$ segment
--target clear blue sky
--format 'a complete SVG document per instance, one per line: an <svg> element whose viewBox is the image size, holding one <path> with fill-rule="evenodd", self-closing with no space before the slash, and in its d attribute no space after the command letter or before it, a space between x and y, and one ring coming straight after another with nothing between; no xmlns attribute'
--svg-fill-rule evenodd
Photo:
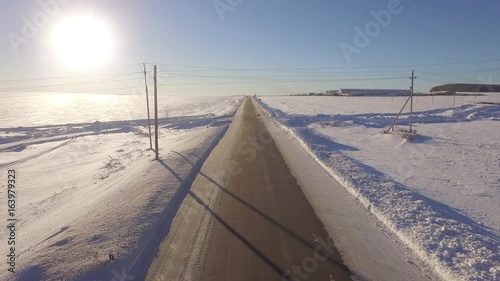
<svg viewBox="0 0 500 281"><path fill-rule="evenodd" d="M22 35L23 17L30 21L43 10L39 3L51 3L59 0L2 0L0 4L0 32L2 36L0 43L0 80L53 77L78 74L82 71L60 63L54 56L49 40L52 23L79 13L91 14L107 23L112 32L113 42L112 55L106 64L91 73L126 72L140 71L139 63L143 62L160 64L162 93L175 94L286 94L343 88L408 88L410 71L414 68L417 73L416 90L428 91L430 87L447 82L481 82L500 83L500 1L492 0L477 1L459 0L426 1L422 0L400 0L397 11L370 41L347 60L340 47L343 42L355 47L355 26L363 30L374 18L370 11L388 10L388 4L396 0L221 0L217 3L237 3L229 10L217 13L213 0L161 0L155 1L107 0L60 0L46 24L37 27L37 32L15 49L8 34ZM133 86L141 82L139 73L136 81L115 81L104 88ZM57 90L69 90L63 86ZM104 87L100 83L96 89Z"/></svg>

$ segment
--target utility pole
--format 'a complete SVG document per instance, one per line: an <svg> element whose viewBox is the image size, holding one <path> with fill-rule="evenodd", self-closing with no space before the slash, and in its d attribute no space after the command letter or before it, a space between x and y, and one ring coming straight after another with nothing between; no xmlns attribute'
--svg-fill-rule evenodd
<svg viewBox="0 0 500 281"><path fill-rule="evenodd" d="M412 132L413 120L413 103L414 85L414 79L416 79L416 77L414 75L415 70L412 70L412 76L410 77L411 81L410 94L410 128L410 132Z"/></svg>
<svg viewBox="0 0 500 281"><path fill-rule="evenodd" d="M411 96L407 98L403 106L389 127L386 131L383 132L385 133L389 133L391 129L393 129L395 124L399 117L402 112L410 100L411 98Z"/></svg>
<svg viewBox="0 0 500 281"><path fill-rule="evenodd" d="M152 140L151 129L150 112L149 103L148 90L147 79L147 75L145 63L143 63L144 73L145 84L145 88L147 107L148 124L149 132L149 136L150 148L152 151Z"/></svg>
<svg viewBox="0 0 500 281"><path fill-rule="evenodd" d="M155 64L154 69L154 96L155 116L155 160L159 160L159 156L158 139L158 111L157 92L157 67Z"/></svg>

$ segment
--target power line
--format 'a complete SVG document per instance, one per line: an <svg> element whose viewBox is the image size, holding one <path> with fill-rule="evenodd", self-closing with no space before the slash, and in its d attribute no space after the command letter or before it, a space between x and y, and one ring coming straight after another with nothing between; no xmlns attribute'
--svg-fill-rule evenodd
<svg viewBox="0 0 500 281"><path fill-rule="evenodd" d="M327 77L333 77L331 78L340 77L369 77L373 76L377 77L392 76L396 74L400 74L401 70L396 72L385 73L383 72L357 73L351 74L343 73L337 74L329 73L317 74L305 73L301 74L299 73L295 73L287 75L216 75L194 74L190 74L174 72L165 72L160 75L162 77L190 78L218 79L252 79L263 78L267 79L286 78L304 78ZM423 76L429 76L431 77L439 74L458 73L470 73L463 71L448 72L428 73L428 75ZM476 72L487 71L492 71L492 69L487 70L479 70Z"/></svg>
<svg viewBox="0 0 500 281"><path fill-rule="evenodd" d="M28 86L24 87L4 88L5 89L0 88L0 91L12 92L31 91L45 89L45 90L50 89L65 87L72 86L79 86L92 85L106 83L125 81L130 81L139 79L137 78L120 78L122 79L117 79L98 81L81 81L78 83L73 82L69 83L56 84L39 86Z"/></svg>
<svg viewBox="0 0 500 281"><path fill-rule="evenodd" d="M96 92L113 91L120 90L124 90L126 89L131 90L137 87L122 87L116 88L116 87L114 88L109 88L99 89L95 89L83 91L75 91L75 93L83 93Z"/></svg>
<svg viewBox="0 0 500 281"><path fill-rule="evenodd" d="M271 79L280 78L304 78L327 77L354 77L359 76L364 77L368 77L372 76L381 77L388 75L394 76L396 73L379 74L381 73L359 74L325 74L315 75L305 74L283 75L279 76L269 75L243 75L245 76L239 75L197 75L177 73L166 73L166 75L161 75L161 77L165 77L188 78L197 78L218 79L222 79L245 78L250 78L254 79L259 78L273 78Z"/></svg>
<svg viewBox="0 0 500 281"><path fill-rule="evenodd" d="M439 80L428 78L424 78L421 76L420 75L419 79L428 81L432 82L446 84L450 82L448 81Z"/></svg>
<svg viewBox="0 0 500 281"><path fill-rule="evenodd" d="M67 79L88 78L95 78L95 79L103 77L109 77L116 76L129 75L143 73L139 71L135 72L117 73L98 74L94 75L70 76L50 77L41 78L23 79L4 80L0 80L0 84L20 83L25 82L32 82L58 80Z"/></svg>
<svg viewBox="0 0 500 281"><path fill-rule="evenodd" d="M106 68L99 69L98 71L86 71L78 73L74 73L70 75L61 76L43 77L30 78L18 79L8 79L0 80L0 84L2 82L16 82L45 80L60 79L68 79L86 77L90 77L106 75L112 75L116 73L104 73L104 74L101 72L120 69L126 68L135 67L137 66L134 64L128 64L130 65L125 65ZM115 74L119 74L121 73L117 73Z"/></svg>
<svg viewBox="0 0 500 281"><path fill-rule="evenodd" d="M306 83L321 82L356 81L371 81L386 80L390 80L407 79L406 75L399 77L383 77L372 79L366 79L362 78L356 79L342 79L334 80L336 79L320 80L285 80L263 81L258 81L236 82L224 82L216 83L218 82L210 83L190 83L168 84L164 84L159 86L188 86L211 85L218 85L241 84L263 84L286 83Z"/></svg>
<svg viewBox="0 0 500 281"><path fill-rule="evenodd" d="M455 62L433 63L425 64L413 64L399 65L361 66L339 67L318 67L282 68L230 68L218 67L196 66L190 66L170 64L157 64L161 66L176 67L207 70L216 71L278 71L301 70L331 70L354 69L361 69L402 68L416 67L435 66L469 64L489 62L499 62L500 58L496 59L482 60L467 61Z"/></svg>
<svg viewBox="0 0 500 281"><path fill-rule="evenodd" d="M422 71L418 71L420 72L431 75L448 74L468 73L472 73L491 72L500 71L500 68L489 68L487 69L472 69L466 70L450 71L432 72Z"/></svg>
<svg viewBox="0 0 500 281"><path fill-rule="evenodd" d="M163 64L164 65L189 68L200 68L198 69L179 70L163 72L168 75L189 77L196 78L217 78L238 79L242 78L247 79L263 78L267 79L284 78L297 78L306 77L310 78L317 77L326 77L335 76L339 77L372 76L378 76L396 74L402 73L400 70L381 70L366 72L355 72L339 71L341 69L366 68L403 67L411 66L410 65L386 66L366 66L342 68L343 67L317 68L260 68L249 69L227 68L202 67L198 66L186 66ZM83 75L74 75L50 77L0 80L0 84L6 84L28 82L41 82L53 80L88 78L95 78L110 77L143 73L142 71L135 71L133 72L107 73L99 73ZM186 71L197 72L226 71L259 71L282 72L287 74L275 75L197 75L181 73ZM459 78L445 75L447 74L464 73L483 72L496 71L500 70L499 68L489 69L484 69L465 71L455 71L431 72L419 71L425 74L432 75L440 75L445 77L464 80L464 78ZM500 61L500 59L484 60L457 62L426 64L421 64L418 66L444 65L461 64L484 62ZM126 65L117 67L109 68L106 70L115 69L119 69L136 65ZM336 69L337 71L330 71Z"/></svg>
<svg viewBox="0 0 500 281"><path fill-rule="evenodd" d="M433 74L433 75L441 77L443 77L455 80L459 80L463 82L476 83L480 83L480 81L474 79L474 80L467 78L451 76L442 74Z"/></svg>
<svg viewBox="0 0 500 281"><path fill-rule="evenodd" d="M289 68L232 68L197 66L186 66L170 64L159 64L170 68L174 67L182 69L170 69L162 71L159 76L164 78L185 79L212 79L213 82L193 81L193 83L174 83L160 85L165 86L229 85L234 84L259 84L337 82L394 80L406 78L400 75L402 70L396 69L383 69L387 68L399 68L413 66L429 66L450 65L469 64L500 61L500 59L492 59L490 60L483 60L410 65L368 66L340 67L311 67ZM149 73L141 71L97 73L75 74L65 76L0 80L0 91L14 92L43 90L79 86L87 86L100 84L135 80L140 78L138 74ZM450 75L450 74L490 72L500 70L499 68L491 68L487 69L461 70L430 72L421 71L421 79L442 83L437 80L433 80L436 76L449 78L464 81L473 81L469 79ZM117 70L132 67L146 68L141 64L132 64L103 69L99 71ZM234 75L223 73L227 71L236 72ZM123 88L111 88L108 90L117 89L125 89ZM260 72L271 72L269 75ZM243 71L247 74L237 74Z"/></svg>

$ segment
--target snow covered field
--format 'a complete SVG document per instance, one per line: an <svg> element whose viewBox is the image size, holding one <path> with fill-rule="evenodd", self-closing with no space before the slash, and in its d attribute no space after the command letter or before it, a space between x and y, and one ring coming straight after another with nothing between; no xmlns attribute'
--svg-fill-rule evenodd
<svg viewBox="0 0 500 281"><path fill-rule="evenodd" d="M138 120L147 118L146 98L142 95L121 95L57 93L0 93L0 128L16 127L20 126L27 127L73 123L86 123L125 120ZM158 99L159 118L167 117L188 116L208 114L220 115L231 114L235 102L235 98L230 98L206 96L195 97L191 96L166 96L160 95ZM151 114L153 114L153 98L151 94L149 98Z"/></svg>
<svg viewBox="0 0 500 281"><path fill-rule="evenodd" d="M133 96L109 96L87 95L83 96L26 94L15 98L0 95L0 169L5 176L9 169L16 169L16 216L18 220L16 234L16 280L125 280L126 275L142 274L141 263L152 258L156 244L168 230L168 223L182 195L182 189L193 181L193 171L198 168L226 130L231 118L241 101L241 97L159 97L163 104L168 106L168 118L160 120L159 144L161 161L152 161L154 152L150 150L145 117L145 103ZM0 280L13 280L7 271L7 263L0 264ZM6 203L6 180L0 183L0 197ZM0 228L1 245L6 245L7 229ZM1 217L5 222L7 214L6 204L0 206ZM0 247L0 254L5 257L8 247ZM109 261L109 253L115 255L116 261ZM109 106L109 100L114 100L114 106ZM64 103L67 99L71 100L70 104Z"/></svg>
<svg viewBox="0 0 500 281"><path fill-rule="evenodd" d="M500 276L500 204L500 146L498 142L500 135L500 105L474 105L474 97L457 96L453 107L453 97L419 97L415 102L416 115L414 119L419 136L411 143L399 136L381 134L404 103L404 97L261 97L263 106L294 136L308 148L364 207L379 220L410 249L446 280L498 280ZM500 102L500 93L477 98L477 102ZM397 125L402 126L408 123L408 116L404 115Z"/></svg>

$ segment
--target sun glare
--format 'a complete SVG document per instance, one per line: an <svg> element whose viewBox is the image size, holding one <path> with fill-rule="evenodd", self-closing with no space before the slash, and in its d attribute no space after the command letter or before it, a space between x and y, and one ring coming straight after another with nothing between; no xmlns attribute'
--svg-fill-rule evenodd
<svg viewBox="0 0 500 281"><path fill-rule="evenodd" d="M108 59L110 55L112 47L112 39L111 33L107 25L102 21L92 16L76 16L78 17L69 18L60 22L54 26L52 34L52 43L55 49L56 54L62 62L72 67L85 68L92 68L97 67L105 63Z"/></svg>

